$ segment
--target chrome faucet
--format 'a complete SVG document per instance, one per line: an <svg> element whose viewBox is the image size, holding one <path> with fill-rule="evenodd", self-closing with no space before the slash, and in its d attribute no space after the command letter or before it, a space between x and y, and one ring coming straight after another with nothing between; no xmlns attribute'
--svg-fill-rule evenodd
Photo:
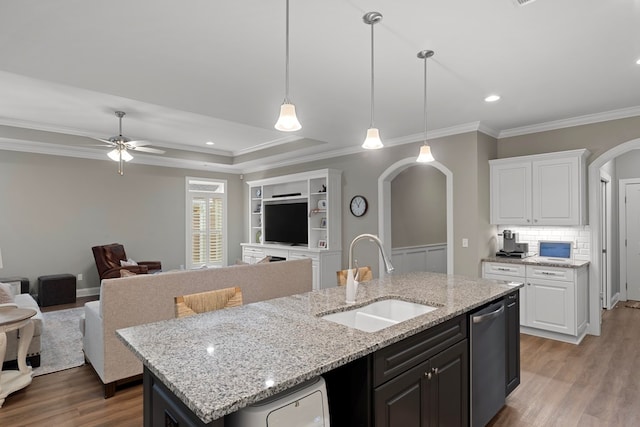
<svg viewBox="0 0 640 427"><path fill-rule="evenodd" d="M382 242L376 235L370 234L361 234L353 239L349 248L349 261L347 273L346 294L346 304L354 304L356 295L358 282L355 279L356 272L353 272L353 252L355 244L360 240L367 239L376 243L382 255L387 273L391 273L394 269L387 255L384 250Z"/></svg>

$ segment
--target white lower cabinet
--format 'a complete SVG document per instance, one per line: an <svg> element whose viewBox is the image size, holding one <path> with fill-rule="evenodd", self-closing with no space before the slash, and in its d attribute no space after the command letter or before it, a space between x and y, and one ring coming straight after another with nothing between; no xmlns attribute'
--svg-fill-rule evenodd
<svg viewBox="0 0 640 427"><path fill-rule="evenodd" d="M310 249L299 247L292 249L276 245L246 244L242 243L242 255L243 261L252 264L257 262L267 256L277 257L281 260L308 259L312 259L312 270L313 290L337 286L336 272L341 270L341 251L336 251L317 249Z"/></svg>
<svg viewBox="0 0 640 427"><path fill-rule="evenodd" d="M520 316L521 332L572 343L579 343L586 333L587 321L587 293L588 281L587 266L575 268L515 264L511 263L483 262L483 278L521 282L525 284L520 290Z"/></svg>
<svg viewBox="0 0 640 427"><path fill-rule="evenodd" d="M249 264L254 264L256 263L265 257L265 254L263 250L254 248L243 248L243 261Z"/></svg>

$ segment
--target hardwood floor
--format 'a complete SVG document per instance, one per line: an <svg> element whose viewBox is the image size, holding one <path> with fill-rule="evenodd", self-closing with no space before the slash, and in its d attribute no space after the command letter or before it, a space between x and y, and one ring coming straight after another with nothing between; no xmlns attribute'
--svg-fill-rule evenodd
<svg viewBox="0 0 640 427"><path fill-rule="evenodd" d="M640 309L626 308L621 302L618 307L605 313L602 337L587 336L581 345L577 346L525 335L521 335L522 383L507 400L507 404L489 425L496 426L640 426ZM118 391L113 398L103 399L102 386L97 376L88 364L80 367L34 378L30 386L9 396L0 410L0 426L119 426L142 426L142 385L135 385Z"/></svg>
<svg viewBox="0 0 640 427"><path fill-rule="evenodd" d="M628 308L620 302L617 307L604 313L601 337L587 336L579 346L529 336L521 335L521 385L507 398L507 404L491 422L489 426L564 426L640 426L640 309Z"/></svg>
<svg viewBox="0 0 640 427"><path fill-rule="evenodd" d="M76 302L74 303L42 307L39 309L43 312L49 312L67 309L81 307L87 302L96 300L100 299L98 295L94 295L96 296L78 297L76 298Z"/></svg>

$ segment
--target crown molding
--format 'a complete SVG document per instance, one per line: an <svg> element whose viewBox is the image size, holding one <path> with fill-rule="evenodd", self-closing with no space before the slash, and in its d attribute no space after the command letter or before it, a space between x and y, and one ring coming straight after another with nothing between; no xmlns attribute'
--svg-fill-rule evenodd
<svg viewBox="0 0 640 427"><path fill-rule="evenodd" d="M140 139L151 142L154 146L192 152L220 155L230 157L234 157L240 155L259 151L297 140L304 139L304 137L299 135L285 135L253 146L248 148L237 150L224 150L213 147L192 145L179 144L165 140L151 139L140 137ZM16 119L4 117L0 117L0 125L32 130L85 137L93 139L97 138L94 132L82 128L68 127L33 121ZM131 139L137 139L136 136Z"/></svg>
<svg viewBox="0 0 640 427"><path fill-rule="evenodd" d="M113 162L106 157L104 151L90 148L70 146L30 141L10 139L0 137L0 150L14 151L21 152L78 158ZM136 152L133 160L128 163L156 166L216 172L233 173L239 174L241 172L238 166L230 165L225 165L197 160L193 160L163 157L159 156L152 156Z"/></svg>
<svg viewBox="0 0 640 427"><path fill-rule="evenodd" d="M498 137L499 139L559 129L585 125L602 122L627 118L631 117L640 116L640 106L614 110L606 112L586 115L543 123L535 125L526 126L500 131Z"/></svg>

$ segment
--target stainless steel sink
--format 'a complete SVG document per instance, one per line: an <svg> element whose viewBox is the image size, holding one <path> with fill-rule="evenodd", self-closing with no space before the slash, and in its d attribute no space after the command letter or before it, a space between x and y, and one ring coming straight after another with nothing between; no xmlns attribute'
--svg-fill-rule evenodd
<svg viewBox="0 0 640 427"><path fill-rule="evenodd" d="M366 332L375 332L385 328L413 318L426 313L436 310L438 307L404 301L397 299L386 299L363 306L344 311L321 316L324 319Z"/></svg>

